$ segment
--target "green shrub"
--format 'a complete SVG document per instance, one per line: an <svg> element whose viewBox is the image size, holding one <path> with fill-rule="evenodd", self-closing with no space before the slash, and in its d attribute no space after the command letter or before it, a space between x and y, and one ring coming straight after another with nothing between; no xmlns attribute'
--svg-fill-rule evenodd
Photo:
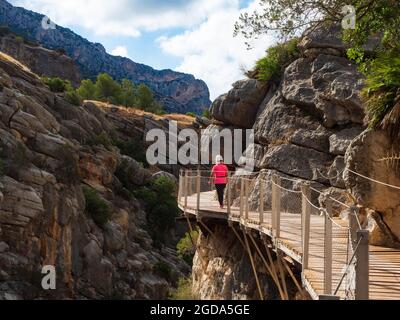
<svg viewBox="0 0 400 320"><path fill-rule="evenodd" d="M0 26L0 36L4 36L10 34L10 30L8 26Z"/></svg>
<svg viewBox="0 0 400 320"><path fill-rule="evenodd" d="M366 83L362 92L362 96L366 104L366 111L370 127L374 128L381 127L384 121L386 116L390 113L394 106L397 98L400 94L400 55L391 53L393 54L382 54L374 60L366 63L366 65L363 69L366 76ZM393 123L395 128L397 127L400 120L396 118L391 120L398 123ZM400 132L390 132L392 136L396 136Z"/></svg>
<svg viewBox="0 0 400 320"><path fill-rule="evenodd" d="M18 142L15 152L13 156L13 166L15 166L18 168L24 167L27 166L28 162L27 150L24 144Z"/></svg>
<svg viewBox="0 0 400 320"><path fill-rule="evenodd" d="M267 82L274 78L280 78L284 70L288 65L299 57L299 51L297 47L298 43L298 39L296 38L285 43L279 44L268 49L265 57L257 61L255 69L255 76L258 80Z"/></svg>
<svg viewBox="0 0 400 320"><path fill-rule="evenodd" d="M101 197L96 190L86 186L84 186L83 190L86 202L85 213L92 218L95 223L101 228L104 228L105 224L109 221L111 214L110 209L108 205Z"/></svg>
<svg viewBox="0 0 400 320"><path fill-rule="evenodd" d="M90 80L83 80L76 93L83 99L90 100L96 100L117 105L123 105L127 107L135 107L150 112L161 114L164 112L163 107L155 100L153 91L143 83L137 86L131 81L127 79L124 79L120 82L116 81L107 73L98 74L95 84Z"/></svg>
<svg viewBox="0 0 400 320"><path fill-rule="evenodd" d="M106 148L110 148L108 147L112 146L112 142L110 138L107 133L103 131L103 132L99 134L94 136L87 141L87 144L91 146L95 146L102 145Z"/></svg>
<svg viewBox="0 0 400 320"><path fill-rule="evenodd" d="M82 103L82 99L79 94L78 94L76 90L72 89L69 89L65 95L65 99L71 104L76 106L80 106Z"/></svg>
<svg viewBox="0 0 400 320"><path fill-rule="evenodd" d="M195 252L196 252L196 246L199 235L199 231L197 230L193 230L192 232L186 233L184 237L181 239L177 245L177 253L179 258L180 258L190 265L192 265Z"/></svg>
<svg viewBox="0 0 400 320"><path fill-rule="evenodd" d="M171 292L171 299L174 300L195 300L198 298L194 295L193 291L193 287L192 278L183 278L179 279L177 288Z"/></svg>
<svg viewBox="0 0 400 320"><path fill-rule="evenodd" d="M58 77L51 78L47 77L43 77L43 80L46 85L48 85L51 91L57 93L61 93L67 91L67 89L71 87L70 82L62 79L61 79Z"/></svg>
<svg viewBox="0 0 400 320"><path fill-rule="evenodd" d="M204 110L202 114L202 116L208 119L211 119L211 113L209 108L208 108Z"/></svg>
<svg viewBox="0 0 400 320"><path fill-rule="evenodd" d="M195 119L196 115L196 114L192 112L187 112L186 115L192 117L194 117Z"/></svg>
<svg viewBox="0 0 400 320"><path fill-rule="evenodd" d="M140 188L134 191L134 196L144 202L146 209L150 235L151 235L155 246L161 247L165 243L168 232L175 224L175 219L177 216L179 210L175 196L176 188L175 183L170 179L166 177L160 177L145 187Z"/></svg>
<svg viewBox="0 0 400 320"><path fill-rule="evenodd" d="M62 161L62 165L57 169L57 178L62 182L68 184L73 184L79 181L78 168L78 161L75 155L76 153L72 146L68 144L60 146L57 150L59 157Z"/></svg>
<svg viewBox="0 0 400 320"><path fill-rule="evenodd" d="M18 43L22 43L21 44L25 42L25 41L24 37L20 36L16 36L15 39Z"/></svg>
<svg viewBox="0 0 400 320"><path fill-rule="evenodd" d="M92 80L83 80L81 83L80 87L77 90L77 92L81 98L86 100L95 99L96 95L96 87Z"/></svg>
<svg viewBox="0 0 400 320"><path fill-rule="evenodd" d="M131 139L127 140L113 139L112 144L120 149L121 154L126 155L134 159L143 165L143 167L148 168L149 166L146 156L146 150L143 144L141 139L138 137L132 137Z"/></svg>
<svg viewBox="0 0 400 320"><path fill-rule="evenodd" d="M171 281L172 279L172 271L171 267L165 262L163 261L159 261L154 265L154 269L157 274L162 277L168 281Z"/></svg>

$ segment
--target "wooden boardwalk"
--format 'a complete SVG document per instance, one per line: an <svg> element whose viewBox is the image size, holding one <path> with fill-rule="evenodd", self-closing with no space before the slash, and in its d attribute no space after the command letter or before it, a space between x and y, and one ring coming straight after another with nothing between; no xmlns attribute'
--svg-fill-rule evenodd
<svg viewBox="0 0 400 320"><path fill-rule="evenodd" d="M239 224L244 227L250 228L267 236L276 244L275 250L279 250L295 261L301 266L302 262L302 227L301 214L281 213L280 220L280 234L278 238L274 237L271 221L272 219L270 210L263 213L263 221L260 225L260 213L249 211L247 220L240 216L240 209L236 207L230 207L231 213L228 217L227 209L220 209L218 203L215 199L215 191L200 192L200 207L197 211L198 198L197 194L188 196L186 209L182 200L179 204L180 208L188 214L198 216L197 218L219 219ZM373 246L369 246L369 298L379 300L400 300L400 250ZM309 260L307 269L302 271L302 284L314 300L324 294L324 250L325 216L311 215L310 220ZM332 234L332 287L334 291L345 271L348 256L348 223L333 217ZM346 277L337 294L342 299L349 298L345 290L347 280L351 278L351 275Z"/></svg>

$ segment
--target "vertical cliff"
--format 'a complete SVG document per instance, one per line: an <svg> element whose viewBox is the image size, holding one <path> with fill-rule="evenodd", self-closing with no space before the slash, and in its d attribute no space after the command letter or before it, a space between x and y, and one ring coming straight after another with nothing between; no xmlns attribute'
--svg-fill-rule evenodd
<svg viewBox="0 0 400 320"><path fill-rule="evenodd" d="M188 272L188 266L178 258L171 247L161 245L155 241L150 225L149 212L145 202L137 197L135 191L152 182L157 168L146 169L136 160L142 137L135 132L136 122L118 118L118 107L108 108L108 112L94 101L81 106L70 105L61 94L54 94L42 82L39 77L24 66L10 57L0 53L0 299L72 298L77 299L165 299L171 286L182 276ZM43 265L53 265L56 269L57 290L43 290L41 283ZM121 139L127 143L134 141L137 146L133 154L128 148L116 147ZM169 239L173 239L173 230L164 230ZM123 130L117 124L125 120Z"/></svg>

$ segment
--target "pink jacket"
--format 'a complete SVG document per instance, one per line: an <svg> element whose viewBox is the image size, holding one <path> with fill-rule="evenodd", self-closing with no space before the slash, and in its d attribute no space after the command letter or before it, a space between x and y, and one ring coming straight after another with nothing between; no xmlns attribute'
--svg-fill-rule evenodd
<svg viewBox="0 0 400 320"><path fill-rule="evenodd" d="M214 183L217 184L227 184L228 180L227 182L228 172L229 172L228 167L224 164L218 164L214 166L212 170L212 175L214 179Z"/></svg>

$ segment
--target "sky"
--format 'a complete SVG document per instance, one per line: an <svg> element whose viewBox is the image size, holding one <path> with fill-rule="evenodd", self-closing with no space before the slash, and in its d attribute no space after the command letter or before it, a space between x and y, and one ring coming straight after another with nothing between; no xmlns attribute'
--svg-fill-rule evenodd
<svg viewBox="0 0 400 320"><path fill-rule="evenodd" d="M252 41L252 49L248 50L243 37L233 37L234 24L242 12L252 12L258 8L258 0L102 0L8 0L14 5L23 7L46 15L57 24L68 28L91 41L101 43L110 54L127 57L136 62L145 64L157 69L168 69L193 74L196 78L204 80L209 87L212 100L230 89L232 83L243 78L243 68L249 69L254 65L255 61L264 55L266 49L276 41L272 35L266 35Z"/></svg>

